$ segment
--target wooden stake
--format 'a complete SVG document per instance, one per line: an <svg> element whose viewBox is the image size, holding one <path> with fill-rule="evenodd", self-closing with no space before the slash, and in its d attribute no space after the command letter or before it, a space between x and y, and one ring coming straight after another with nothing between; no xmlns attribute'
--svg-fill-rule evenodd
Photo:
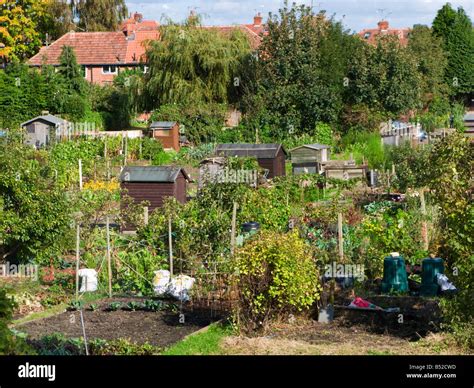
<svg viewBox="0 0 474 388"><path fill-rule="evenodd" d="M78 299L79 293L79 279L80 259L80 225L78 221L76 221L76 300Z"/></svg>
<svg viewBox="0 0 474 388"><path fill-rule="evenodd" d="M79 185L81 191L83 189L83 185L82 168L82 160L80 159L78 160L79 174Z"/></svg>
<svg viewBox="0 0 474 388"><path fill-rule="evenodd" d="M144 225L148 225L149 217L149 209L146 205L144 208Z"/></svg>
<svg viewBox="0 0 474 388"><path fill-rule="evenodd" d="M128 131L127 134L125 138L125 142L124 155L124 167L127 163L128 146Z"/></svg>
<svg viewBox="0 0 474 388"><path fill-rule="evenodd" d="M343 236L342 221L343 223L342 213L338 213L338 238L339 258L342 263L344 259L343 242Z"/></svg>
<svg viewBox="0 0 474 388"><path fill-rule="evenodd" d="M172 226L171 217L169 217L168 228L169 246L169 251L170 269L170 276L173 276L173 256L172 237Z"/></svg>
<svg viewBox="0 0 474 388"><path fill-rule="evenodd" d="M235 251L236 238L235 233L236 235L236 217L237 209L238 205L237 202L234 202L233 205L232 219L231 228L231 255L233 255Z"/></svg>
<svg viewBox="0 0 474 388"><path fill-rule="evenodd" d="M423 249L427 252L429 248L428 227L428 226L425 218L427 213L426 210L426 205L424 193L424 189L420 189L420 195L421 211L423 218L421 228L421 233L423 244Z"/></svg>
<svg viewBox="0 0 474 388"><path fill-rule="evenodd" d="M107 214L106 219L106 230L107 250L107 257L108 277L108 288L109 298L113 297L112 296L112 278L111 259L110 238L110 230L109 217Z"/></svg>

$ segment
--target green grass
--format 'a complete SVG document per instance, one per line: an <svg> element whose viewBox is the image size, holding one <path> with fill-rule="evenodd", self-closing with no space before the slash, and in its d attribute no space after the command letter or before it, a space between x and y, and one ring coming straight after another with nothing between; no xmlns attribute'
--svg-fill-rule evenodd
<svg viewBox="0 0 474 388"><path fill-rule="evenodd" d="M195 334L189 336L182 341L170 347L163 352L162 355L211 355L220 354L221 350L219 344L223 338L232 334L232 330L229 325L225 325L218 323L216 323L209 326L209 328L205 331Z"/></svg>

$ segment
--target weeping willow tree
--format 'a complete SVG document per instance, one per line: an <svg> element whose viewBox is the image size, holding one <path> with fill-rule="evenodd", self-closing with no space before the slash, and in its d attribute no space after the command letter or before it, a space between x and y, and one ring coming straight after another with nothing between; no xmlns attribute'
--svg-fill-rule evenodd
<svg viewBox="0 0 474 388"><path fill-rule="evenodd" d="M170 24L162 27L160 40L151 42L147 54L149 65L149 70L145 76L145 83L144 90L147 109L152 109L167 104L177 104L184 105L195 104L228 103L235 94L232 89L241 87L239 71L241 62L251 54L250 44L246 35L237 28L224 32L215 28L206 28L201 26L198 19L194 18L183 25Z"/></svg>

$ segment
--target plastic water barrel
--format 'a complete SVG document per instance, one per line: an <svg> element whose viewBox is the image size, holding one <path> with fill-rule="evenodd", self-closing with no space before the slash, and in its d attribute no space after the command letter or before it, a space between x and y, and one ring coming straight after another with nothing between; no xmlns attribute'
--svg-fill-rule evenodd
<svg viewBox="0 0 474 388"><path fill-rule="evenodd" d="M408 292L408 283L405 264L404 258L401 256L389 256L384 259L384 274L381 289L382 293L395 292Z"/></svg>
<svg viewBox="0 0 474 388"><path fill-rule="evenodd" d="M444 274L444 264L443 259L439 258L427 258L422 261L422 284L420 290L420 295L425 296L437 296L439 287L437 280L437 274L439 273Z"/></svg>

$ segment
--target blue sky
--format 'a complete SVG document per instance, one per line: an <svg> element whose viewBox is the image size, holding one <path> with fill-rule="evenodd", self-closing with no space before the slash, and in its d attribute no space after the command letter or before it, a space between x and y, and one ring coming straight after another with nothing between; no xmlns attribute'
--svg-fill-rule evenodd
<svg viewBox="0 0 474 388"><path fill-rule="evenodd" d="M335 14L337 19L344 19L344 23L347 28L358 31L364 28L376 26L378 20L385 16L392 27L410 27L416 24L425 24L430 25L438 10L447 0L313 0L314 10L325 9L329 15ZM154 19L159 21L164 14L176 21L183 21L192 8L204 16L204 25L226 25L246 23L252 23L254 14L258 11L266 18L269 11L276 12L284 2L280 0L140 0L125 1L131 13L137 11L143 13L146 19ZM472 20L474 20L474 0L454 0L450 2L454 7L462 6L466 11ZM311 6L311 0L296 0L296 3L304 3Z"/></svg>

